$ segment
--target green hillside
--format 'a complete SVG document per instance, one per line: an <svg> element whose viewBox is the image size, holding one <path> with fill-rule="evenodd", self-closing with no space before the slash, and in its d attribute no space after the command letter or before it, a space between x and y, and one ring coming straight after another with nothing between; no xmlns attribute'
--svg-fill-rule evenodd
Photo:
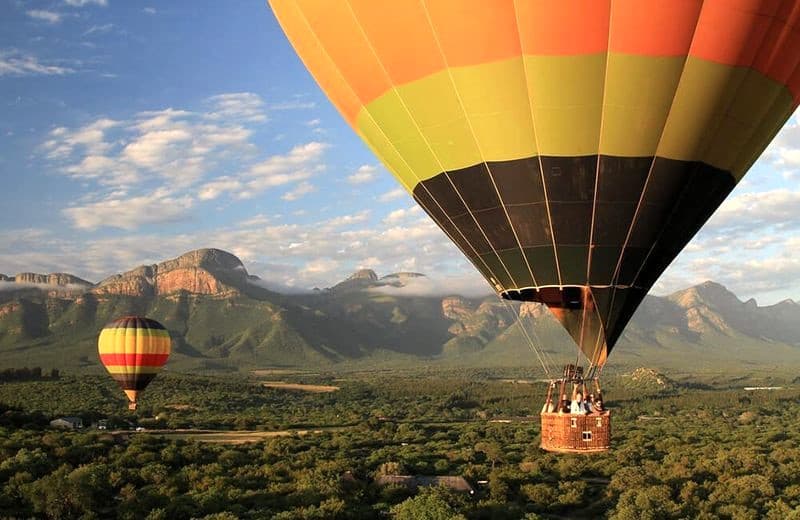
<svg viewBox="0 0 800 520"><path fill-rule="evenodd" d="M576 360L576 349L571 339L545 308L530 304L503 305L496 297L474 298L405 295L402 290L407 279L424 277L417 273L402 273L379 278L373 271L363 270L337 285L307 294L283 295L264 289L258 279L249 275L236 256L212 249L191 252L178 258L111 277L98 284L74 289L47 286L0 291L0 368L31 366L56 367L75 372L101 372L96 352L96 337L106 322L127 314L145 315L166 325L174 342L168 370L190 372L246 372L257 368L282 367L340 370L415 367L516 367L541 376L541 362L529 343L533 342L552 368ZM667 298L647 297L612 354L609 370L649 365L674 372L718 373L730 370L796 370L800 365L800 306L792 301L761 308L754 301L742 302L719 284L707 283L675 293Z"/></svg>

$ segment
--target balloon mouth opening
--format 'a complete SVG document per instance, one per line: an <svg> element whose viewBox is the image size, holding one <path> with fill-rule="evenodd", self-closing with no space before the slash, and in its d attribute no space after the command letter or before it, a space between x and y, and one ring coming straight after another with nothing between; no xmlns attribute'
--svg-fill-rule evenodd
<svg viewBox="0 0 800 520"><path fill-rule="evenodd" d="M547 307L556 319L573 339L579 351L583 353L592 365L602 366L605 362L608 350L604 318L609 317L598 306L591 286L567 285L569 286L551 286L534 288L510 289L500 293L501 297L508 300L539 303Z"/></svg>
<svg viewBox="0 0 800 520"><path fill-rule="evenodd" d="M517 301L536 302L544 304L551 308L561 308L574 310L584 308L591 297L591 292L590 287L586 286L570 285L572 286L560 286L533 288L513 289L509 289L499 292L502 299Z"/></svg>

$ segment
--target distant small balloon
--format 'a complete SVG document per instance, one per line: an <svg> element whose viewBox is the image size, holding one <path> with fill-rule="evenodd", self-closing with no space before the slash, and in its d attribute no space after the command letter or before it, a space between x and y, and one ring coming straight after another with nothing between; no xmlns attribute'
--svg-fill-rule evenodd
<svg viewBox="0 0 800 520"><path fill-rule="evenodd" d="M118 319L106 325L99 335L98 350L101 361L111 375L118 383L130 401L129 409L136 409L138 393L143 391L154 378L168 360L171 349L171 340L168 332L163 325L154 320L136 316L126 316Z"/></svg>

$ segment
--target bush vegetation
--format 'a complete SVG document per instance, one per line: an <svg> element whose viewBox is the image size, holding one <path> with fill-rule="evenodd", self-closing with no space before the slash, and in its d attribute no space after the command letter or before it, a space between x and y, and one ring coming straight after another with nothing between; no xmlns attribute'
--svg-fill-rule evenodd
<svg viewBox="0 0 800 520"><path fill-rule="evenodd" d="M88 376L0 384L0 506L3 516L61 518L246 518L309 519L393 517L399 519L591 518L632 519L683 518L777 519L800 518L800 428L800 391L793 389L751 392L728 388L651 390L630 389L621 381L609 381L605 394L614 415L613 449L607 453L593 456L555 455L539 450L537 415L545 385L502 382L494 374L467 372L441 375L405 373L353 374L345 382L329 376L303 376L300 381L340 385L339 392L314 394L264 388L254 380L165 374L148 387L137 415L127 411L119 389L105 378ZM279 430L320 427L320 433L296 434L240 445L209 443L152 430L182 428ZM425 489L415 493L401 486L377 487L374 476L399 472L420 475L462 475L475 489L474 495L442 489ZM109 430L57 431L48 428L49 420L61 415L79 415L87 425L102 418L109 420ZM138 434L129 429L144 424L149 430Z"/></svg>

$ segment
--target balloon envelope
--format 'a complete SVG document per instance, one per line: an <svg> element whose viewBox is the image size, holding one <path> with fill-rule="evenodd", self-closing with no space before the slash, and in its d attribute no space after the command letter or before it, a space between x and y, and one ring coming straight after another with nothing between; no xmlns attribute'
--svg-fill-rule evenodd
<svg viewBox="0 0 800 520"><path fill-rule="evenodd" d="M138 393L145 389L167 361L171 348L171 340L168 332L158 321L136 316L128 316L116 320L106 325L99 335L98 348L101 361L123 390L134 407L137 400Z"/></svg>
<svg viewBox="0 0 800 520"><path fill-rule="evenodd" d="M797 106L800 95L800 0L594 0L590 1L498 0L413 0L377 1L269 0L277 18L305 65L350 125L503 298L546 303L592 363L602 365L635 310L655 281L735 186Z"/></svg>

